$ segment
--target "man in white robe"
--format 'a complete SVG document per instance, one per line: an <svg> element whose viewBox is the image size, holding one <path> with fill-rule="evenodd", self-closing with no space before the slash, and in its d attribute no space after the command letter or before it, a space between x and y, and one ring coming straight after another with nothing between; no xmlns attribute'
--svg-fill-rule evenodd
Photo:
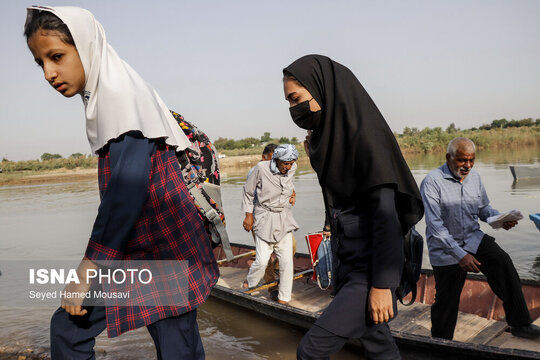
<svg viewBox="0 0 540 360"><path fill-rule="evenodd" d="M272 252L275 252L279 262L280 279L278 297L278 302L284 304L289 302L291 298L293 279L293 257L292 232L298 230L298 225L293 217L292 210L295 201L293 179L297 166L298 153L294 145L287 144L276 147L271 161L262 161L255 166L243 189L243 200L242 207L246 214L243 226L246 231L253 230L255 235L256 253L256 258L250 268L244 287L255 287L263 277ZM256 192L257 199L254 205L254 196Z"/></svg>

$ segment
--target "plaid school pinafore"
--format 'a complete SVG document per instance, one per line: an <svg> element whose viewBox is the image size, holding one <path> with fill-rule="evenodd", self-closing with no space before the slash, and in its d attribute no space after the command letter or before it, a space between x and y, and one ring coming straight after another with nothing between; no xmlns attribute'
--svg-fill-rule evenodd
<svg viewBox="0 0 540 360"><path fill-rule="evenodd" d="M219 277L219 271L207 233L193 201L186 188L175 152L164 145L158 145L151 158L151 166L147 200L137 221L131 232L123 253L96 242L90 239L85 255L92 260L189 260L188 277L189 285L186 306L106 306L106 317L108 336L115 337L123 333L155 322L162 319L179 315L195 309L206 300ZM99 188L101 197L106 191L111 175L109 152L99 156L98 169Z"/></svg>

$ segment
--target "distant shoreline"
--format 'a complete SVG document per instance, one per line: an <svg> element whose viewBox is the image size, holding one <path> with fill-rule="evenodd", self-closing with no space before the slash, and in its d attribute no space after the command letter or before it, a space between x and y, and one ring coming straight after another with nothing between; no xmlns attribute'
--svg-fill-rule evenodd
<svg viewBox="0 0 540 360"><path fill-rule="evenodd" d="M52 170L34 170L7 172L0 174L0 186L37 185L51 183L64 183L97 180L97 168L78 168L72 169L61 168ZM239 168L249 166L254 164L260 160L260 155L242 155L240 156L229 156L219 160L220 169Z"/></svg>
<svg viewBox="0 0 540 360"><path fill-rule="evenodd" d="M444 155L447 143L452 137L463 136L471 138L477 145L478 150L514 149L528 147L540 147L540 125L529 127L482 130L468 130L449 133L434 129L430 129L407 135L397 135L397 140L405 157L411 157L423 154L439 154ZM0 174L0 186L34 185L50 183L61 183L97 180L97 158L76 159L74 160L69 158L44 161L0 162L0 168L4 168L4 172ZM220 169L225 170L252 166L260 160L262 147L254 147L246 149L224 150L218 152L226 157L219 159ZM300 154L300 161L308 161L303 147L300 142L297 146ZM25 170L17 171L20 167ZM69 168L63 167L65 163ZM9 171L10 167L14 171Z"/></svg>

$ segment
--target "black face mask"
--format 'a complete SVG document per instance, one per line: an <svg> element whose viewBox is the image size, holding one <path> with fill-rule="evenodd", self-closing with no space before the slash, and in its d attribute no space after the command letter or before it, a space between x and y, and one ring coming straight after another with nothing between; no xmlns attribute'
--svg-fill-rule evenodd
<svg viewBox="0 0 540 360"><path fill-rule="evenodd" d="M294 106L289 108L292 119L296 125L303 129L310 130L315 130L319 126L321 115L321 110L315 112L311 112L309 102L312 100L307 100Z"/></svg>

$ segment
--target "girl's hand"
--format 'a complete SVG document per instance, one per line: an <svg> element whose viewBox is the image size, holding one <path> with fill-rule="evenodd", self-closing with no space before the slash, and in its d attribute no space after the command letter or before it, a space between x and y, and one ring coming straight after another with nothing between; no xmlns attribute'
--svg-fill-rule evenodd
<svg viewBox="0 0 540 360"><path fill-rule="evenodd" d="M81 305L76 303L80 300L78 299L62 299L61 306L64 309L71 315L76 316L83 316L87 314L87 310L82 308L82 299L81 301Z"/></svg>
<svg viewBox="0 0 540 360"><path fill-rule="evenodd" d="M387 322L394 317L391 289L383 289L371 287L368 298L368 310L374 323L377 324Z"/></svg>
<svg viewBox="0 0 540 360"><path fill-rule="evenodd" d="M77 295L85 293L89 291L90 285L86 283L86 277L82 278L80 277L80 284L74 283L70 283L65 286L64 291L67 293L71 293L75 295L70 298L63 297L61 300L61 308L62 308L71 315L76 316L82 316L86 314L87 310L82 308L82 303L85 298Z"/></svg>
<svg viewBox="0 0 540 360"><path fill-rule="evenodd" d="M82 304L85 298L79 295L88 292L91 284L87 276L88 270L92 269L95 270L99 267L85 256L77 268L77 273L80 283L78 284L73 282L66 285L64 289L65 293L76 293L70 298L62 297L61 303L61 307L72 316L82 316L87 314L87 310L82 308Z"/></svg>

